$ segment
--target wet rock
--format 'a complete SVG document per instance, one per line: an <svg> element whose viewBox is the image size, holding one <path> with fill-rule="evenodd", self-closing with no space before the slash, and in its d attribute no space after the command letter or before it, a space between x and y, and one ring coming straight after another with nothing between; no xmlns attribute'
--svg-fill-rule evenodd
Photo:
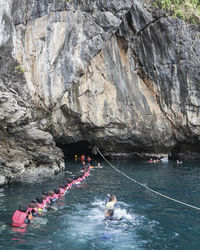
<svg viewBox="0 0 200 250"><path fill-rule="evenodd" d="M200 46L200 32L198 26L187 24L180 20L166 17L162 11L157 12L150 5L150 1L130 0L95 1L91 0L84 1L76 0L67 3L63 0L49 1L18 0L14 1L2 0L0 4L0 136L0 163L1 175L6 178L1 182L16 180L22 175L26 178L30 175L54 174L64 169L63 154L57 147L55 143L68 144L85 140L89 145L99 147L107 155L118 155L143 157L153 155L160 156L171 153L184 155L186 148L180 145L187 145L188 156L200 144L200 90L199 86L200 78L199 64Z"/></svg>
<svg viewBox="0 0 200 250"><path fill-rule="evenodd" d="M6 184L7 182L7 180L5 176L1 175L0 176L0 186Z"/></svg>

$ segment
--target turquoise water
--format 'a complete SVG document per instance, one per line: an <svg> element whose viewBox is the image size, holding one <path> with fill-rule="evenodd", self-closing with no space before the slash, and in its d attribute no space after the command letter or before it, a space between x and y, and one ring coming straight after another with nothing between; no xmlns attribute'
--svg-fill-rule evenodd
<svg viewBox="0 0 200 250"><path fill-rule="evenodd" d="M48 212L42 217L38 218L26 229L19 229L5 226L20 203L26 203L40 194L42 190L53 188L63 181L69 174L67 173L59 175L51 179L38 180L36 184L30 183L19 183L0 188L0 249L95 249L199 249L200 241L200 211L196 211L179 205L155 195L135 184L111 169L106 163L103 168L92 171L91 175L83 185L73 188L57 205L57 210ZM184 163L183 166L177 166L172 163L168 164L151 164L139 162L128 161L114 162L113 163L131 177L134 177L141 182L165 194L200 207L200 163ZM104 212L104 198L107 193L116 194L119 203L114 215L125 218L121 221L117 221L103 222ZM65 169L74 173L79 169L78 165L74 163L67 163L68 167Z"/></svg>

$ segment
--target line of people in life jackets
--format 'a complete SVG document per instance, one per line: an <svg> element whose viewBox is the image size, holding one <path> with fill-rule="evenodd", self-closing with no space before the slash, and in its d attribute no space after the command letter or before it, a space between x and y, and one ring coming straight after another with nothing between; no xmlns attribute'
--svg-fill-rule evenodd
<svg viewBox="0 0 200 250"><path fill-rule="evenodd" d="M18 210L15 211L12 217L12 223L11 225L15 227L26 227L34 217L41 215L48 210L53 209L52 205L54 205L59 198L64 196L67 190L71 189L73 186L79 184L85 180L90 174L90 168L89 166L85 166L85 168L80 172L71 178L67 178L65 182L63 183L58 187L53 190L47 191L43 191L42 194L35 199L31 200L30 204L28 206L24 205L21 205Z"/></svg>
<svg viewBox="0 0 200 250"><path fill-rule="evenodd" d="M81 163L86 162L88 162L86 163L90 165L91 161L92 160L90 156L89 155L86 159L85 155L81 155L81 156L79 159L77 154L76 156L75 154L75 161L78 161L78 159L82 161L81 162Z"/></svg>

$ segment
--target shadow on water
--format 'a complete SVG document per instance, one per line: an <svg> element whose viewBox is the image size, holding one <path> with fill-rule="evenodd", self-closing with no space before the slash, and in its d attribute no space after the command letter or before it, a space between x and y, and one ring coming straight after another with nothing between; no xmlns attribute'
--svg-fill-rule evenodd
<svg viewBox="0 0 200 250"><path fill-rule="evenodd" d="M28 204L29 201L39 195L42 190L48 190L54 188L68 176L67 172L51 178L43 179L35 183L17 183L0 189L0 249L118 249L198 249L200 242L200 225L199 212L179 205L155 195L115 172L105 163L103 169L95 169L85 183L74 188L67 193L63 200L59 201L56 206L56 210L49 211L43 216L36 219L26 228L19 229L9 227L4 225L8 222L18 205L22 203ZM180 167L172 163L168 164L151 164L139 162L125 161L115 161L114 164L131 177L135 177L139 181L156 190L170 196L200 207L200 166L199 162L185 163ZM125 218L121 221L103 222L105 209L104 202L104 198L107 193L116 194L119 201L118 206L115 211L115 216ZM67 171L74 173L78 171L79 167L77 163L66 163Z"/></svg>

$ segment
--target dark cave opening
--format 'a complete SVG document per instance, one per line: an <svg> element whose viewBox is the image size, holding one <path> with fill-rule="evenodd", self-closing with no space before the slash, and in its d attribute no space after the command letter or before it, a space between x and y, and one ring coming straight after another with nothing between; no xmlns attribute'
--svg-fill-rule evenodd
<svg viewBox="0 0 200 250"><path fill-rule="evenodd" d="M57 143L56 145L63 151L65 158L65 159L69 159L74 160L76 155L77 155L79 159L82 154L86 156L86 157L89 156L95 158L93 157L97 158L96 157L93 151L94 145L93 145L86 141L80 141L78 142L65 144L63 143Z"/></svg>
<svg viewBox="0 0 200 250"><path fill-rule="evenodd" d="M200 148L199 143L193 143L193 144L185 142L184 142L177 144L172 150L170 159L175 160L177 159L182 160L199 160L200 158Z"/></svg>

